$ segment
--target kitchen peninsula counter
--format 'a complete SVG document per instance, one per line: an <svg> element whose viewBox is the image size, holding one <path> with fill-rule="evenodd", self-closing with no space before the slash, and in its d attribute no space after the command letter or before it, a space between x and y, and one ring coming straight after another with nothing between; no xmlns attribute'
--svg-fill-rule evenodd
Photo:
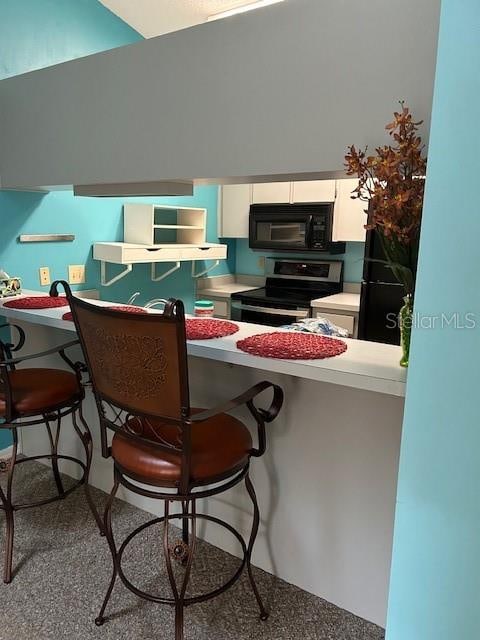
<svg viewBox="0 0 480 640"><path fill-rule="evenodd" d="M189 355L262 370L266 372L275 372L315 381L324 382L397 396L405 396L406 369L400 367L399 362L401 355L400 347L396 346L350 339L346 339L347 351L338 356L321 360L285 360L253 356L237 349L236 345L237 341L252 335L277 331L282 329L248 323L236 322L240 329L237 333L223 338L187 342L187 350ZM72 322L61 320L66 308L34 310L4 308L0 300L0 314L12 321L22 321L72 332L76 332ZM88 302L106 306L117 304L104 301L92 300ZM152 309L151 313L159 312ZM27 294L34 295L35 291Z"/></svg>
<svg viewBox="0 0 480 640"><path fill-rule="evenodd" d="M220 339L188 342L190 391L192 406L211 408L238 395L261 380L269 380L280 385L285 391L285 404L279 416L267 429L267 454L252 463L251 473L255 484L261 511L261 523L253 558L254 564L306 590L380 625L385 621L389 578L406 371L398 366L401 351L398 347L346 339L348 349L343 355L324 360L290 361L256 357L238 350L235 345L239 338L279 329L239 322L239 333ZM75 330L73 323L60 319L67 309L21 310L3 308L0 301L0 315L23 327L28 338L20 354L41 352L73 339ZM197 509L224 519L248 536L251 523L250 507L243 486L239 485L220 499L210 499L207 505L199 504ZM84 413L92 431L94 444L91 484L108 492L112 484L112 461L101 458L98 416L92 393L87 387ZM48 450L48 436L43 428L20 428L22 451L29 456ZM60 442L63 452L82 456L73 428L66 417ZM208 526L201 534L210 542L234 554L239 550L222 532ZM122 489L118 496L154 514L162 506ZM66 364L56 355L28 362L21 366L66 368ZM234 414L250 426L252 422L247 410L241 409ZM66 463L61 470L73 476L79 471ZM75 361L83 358L78 346L70 351ZM258 400L261 407L270 402L266 393ZM91 301L105 306L112 303Z"/></svg>

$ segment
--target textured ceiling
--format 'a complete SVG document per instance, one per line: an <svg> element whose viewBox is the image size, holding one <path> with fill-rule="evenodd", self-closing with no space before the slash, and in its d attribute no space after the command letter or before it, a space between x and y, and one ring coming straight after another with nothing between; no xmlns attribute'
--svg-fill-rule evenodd
<svg viewBox="0 0 480 640"><path fill-rule="evenodd" d="M209 15L240 6L251 4L255 0L100 0L105 6L145 37L152 37L189 27L204 22Z"/></svg>

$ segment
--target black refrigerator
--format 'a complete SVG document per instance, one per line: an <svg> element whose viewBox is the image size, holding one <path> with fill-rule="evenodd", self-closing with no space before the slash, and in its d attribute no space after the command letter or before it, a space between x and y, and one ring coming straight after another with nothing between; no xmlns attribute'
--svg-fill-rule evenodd
<svg viewBox="0 0 480 640"><path fill-rule="evenodd" d="M398 313L403 304L404 289L396 280L391 270L383 264L376 262L369 261L369 258L384 260L384 254L377 235L374 230L368 230L365 247L365 257L361 287L361 295L359 317L358 338L364 340L392 344L400 344L400 333L398 325Z"/></svg>

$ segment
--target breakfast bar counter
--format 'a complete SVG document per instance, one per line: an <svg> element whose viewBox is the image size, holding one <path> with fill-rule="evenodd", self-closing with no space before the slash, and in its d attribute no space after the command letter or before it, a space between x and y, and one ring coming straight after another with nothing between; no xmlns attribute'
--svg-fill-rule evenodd
<svg viewBox="0 0 480 640"><path fill-rule="evenodd" d="M267 454L252 465L262 518L253 560L256 565L306 590L380 625L385 623L406 371L399 366L400 348L392 346L345 339L347 350L340 355L322 360L284 360L254 356L236 348L237 340L256 334L279 330L275 328L238 322L239 332L223 338L188 342L190 388L192 406L212 407L238 395L256 382L266 379L281 385L285 393L285 405L278 419L267 429ZM0 301L0 315L24 328L28 340L20 353L37 353L72 340L75 329L73 322L61 320L66 308L31 310L4 308ZM240 531L245 532L251 521L249 501L239 485L220 499L211 499L202 507L210 514L230 521ZM85 416L92 430L95 448L90 483L108 492L112 484L112 461L101 458L98 421L94 400L87 389ZM23 429L21 445L24 453L33 455L48 446L47 435L35 427ZM206 528L201 535L214 544L236 554L240 551L213 528ZM82 454L66 420L60 444L66 452ZM119 497L151 512L156 512L157 504L124 491ZM29 366L62 368L66 365L56 355L29 362ZM248 413L241 410L235 413L249 425ZM71 356L81 360L80 349L73 347ZM75 475L76 469L65 466L63 472ZM107 302L91 301L96 304L111 305Z"/></svg>
<svg viewBox="0 0 480 640"><path fill-rule="evenodd" d="M398 346L348 339L343 339L347 345L346 352L336 357L322 360L285 360L257 357L240 351L236 346L237 341L252 335L282 330L277 328L249 323L235 322L239 327L239 332L224 338L211 340L189 341L187 347L189 355L259 369L268 372L282 373L308 380L324 382L397 396L405 396L406 370L398 365L402 352ZM76 332L72 321L61 320L66 309L62 308L35 310L5 308L0 300L0 314L13 321L17 320L72 332ZM107 306L119 303L91 300L92 303ZM152 309L150 313L159 312Z"/></svg>

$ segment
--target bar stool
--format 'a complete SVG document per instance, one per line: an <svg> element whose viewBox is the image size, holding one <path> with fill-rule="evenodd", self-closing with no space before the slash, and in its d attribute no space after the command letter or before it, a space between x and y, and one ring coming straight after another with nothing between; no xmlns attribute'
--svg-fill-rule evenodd
<svg viewBox="0 0 480 640"><path fill-rule="evenodd" d="M266 448L265 425L277 417L283 402L283 393L280 387L269 382L261 382L233 400L211 410L190 408L185 329L184 307L180 300L168 299L163 314L128 314L94 305L72 296L67 284L62 282L70 302L74 320L91 378L100 418L103 457L113 457L114 483L104 514L104 525L113 560L113 573L96 624L100 626L105 622L105 611L117 577L136 595L147 600L173 606L175 611L175 640L183 640L184 608L214 598L232 586L246 569L263 621L268 617L252 573L251 556L259 525L259 509L249 470L250 458L262 456ZM186 596L195 551L197 523L200 519L222 527L239 541L243 551L242 563L235 574L223 585L206 594ZM141 531L163 522L163 550L172 595L155 595L142 590L128 579L122 570L122 558L128 545ZM117 548L112 530L111 507L120 485L139 495L164 501L164 515L138 527ZM196 512L197 500L220 494L243 481L253 504L253 525L248 543L228 522ZM254 448L248 427L227 412L242 405L247 406L258 428L258 446ZM256 396L268 389L273 390L273 401L268 409L260 409L253 403ZM181 538L170 541L168 523L173 521L181 525ZM173 568L176 559L182 572L181 584L177 584ZM107 430L114 431L112 444L108 447ZM170 512L170 502L178 503L178 512Z"/></svg>
<svg viewBox="0 0 480 640"><path fill-rule="evenodd" d="M0 487L0 509L5 513L6 525L3 581L10 584L12 577L12 569L14 530L14 515L16 511L45 505L65 498L79 486L83 484L88 504L102 533L103 526L90 495L88 480L92 457L92 440L90 431L82 412L82 404L84 397L84 389L81 383L81 374L85 367L82 363L73 363L64 350L79 344L78 339L45 352L13 358L13 354L25 345L25 334L21 327L14 325L1 325L0 328L11 328L19 334L17 344L0 341L0 429L10 431L13 443L11 458L8 467L5 491ZM41 459L50 459L58 495L29 503L15 503L12 497L14 473L18 464ZM17 458L18 448L18 428L43 424L46 427L50 445L50 454ZM62 419L70 414L73 426L85 450L85 461L66 455L59 455L58 448ZM17 368L18 364L56 353L71 367L72 372L58 369L42 368ZM58 466L59 460L65 460L78 464L83 471L81 478L68 489L64 488Z"/></svg>

